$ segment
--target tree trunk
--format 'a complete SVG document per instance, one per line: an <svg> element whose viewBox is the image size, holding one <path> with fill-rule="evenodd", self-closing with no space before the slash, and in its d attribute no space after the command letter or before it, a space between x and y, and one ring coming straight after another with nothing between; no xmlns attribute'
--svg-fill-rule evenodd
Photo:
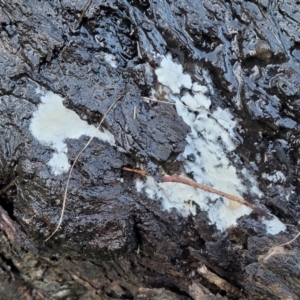
<svg viewBox="0 0 300 300"><path fill-rule="evenodd" d="M299 41L300 11L296 1L199 1L53 0L0 0L0 117L0 163L2 171L0 197L0 299L200 299L299 299L299 239L295 239L300 211L298 175L299 155Z"/></svg>

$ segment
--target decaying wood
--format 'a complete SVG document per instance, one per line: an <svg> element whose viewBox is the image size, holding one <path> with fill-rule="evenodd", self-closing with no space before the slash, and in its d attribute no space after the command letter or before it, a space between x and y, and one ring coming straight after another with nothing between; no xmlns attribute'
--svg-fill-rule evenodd
<svg viewBox="0 0 300 300"><path fill-rule="evenodd" d="M282 1L251 1L241 1L237 7L223 0L209 1L106 1L84 0L80 8L77 1L39 1L39 5L29 5L26 0L1 1L2 32L1 37L1 146L2 188L0 214L0 299L157 299L208 300L225 299L224 294L230 299L300 299L299 281L300 243L298 232L299 201L292 189L297 190L297 168L291 168L299 158L297 143L300 113L297 107L297 83L299 78L297 44L297 5L282 5ZM172 171L179 169L171 160L184 151L189 128L172 106L180 107L199 118L209 116L210 120L231 122L245 141L237 149L237 154L246 157L245 167L253 160L258 169L256 173L263 196L254 203L259 207L250 215L242 216L234 227L222 233L208 221L207 212L198 211L195 216L183 217L174 210L167 213L160 208L160 201L151 200L137 192L134 178L125 178L121 183L122 172L134 172L134 177L147 175L141 169L122 170L123 166L137 166L143 163L150 170L159 170L146 163L151 160L158 167L165 165ZM48 164L52 148L37 142L29 130L30 120L41 100L34 92L38 86L65 97L65 104L90 124L122 93L125 85L129 88L128 97L122 101L107 120L107 125L126 154L103 142L91 143L72 176L68 196L64 197L65 221L56 238L44 243L49 228L55 228L61 211L57 206L68 175L52 176ZM228 108L236 117L232 120L226 120L214 115L199 105L186 101L190 106L142 97L147 95L168 96L168 85L159 92L160 84L156 71L167 50L179 69L191 77L191 88L183 85L174 97L193 96L197 93L194 84L207 84L212 111ZM259 210L273 213L284 222L295 225L296 229L272 235L266 233L266 225ZM277 170L286 175L286 182L269 185L262 175ZM67 139L68 157L71 162L81 150L76 139ZM258 157L267 152L277 151L266 160ZM247 13L247 18L236 18L237 10ZM287 115L298 124L289 129ZM17 175L16 188L11 184L4 186ZM187 184L197 189L200 185L191 180ZM243 206L256 207L241 198ZM117 68L106 59L107 53L116 64ZM296 26L286 26L290 19L295 21ZM259 38L249 39L254 34L261 31ZM214 189L204 187L207 192L216 193ZM230 205L238 203L230 196ZM237 40L241 49L235 52ZM279 145L284 140L288 148Z"/></svg>
<svg viewBox="0 0 300 300"><path fill-rule="evenodd" d="M0 190L0 195L6 193L15 183L15 179L13 180L3 188Z"/></svg>
<svg viewBox="0 0 300 300"><path fill-rule="evenodd" d="M155 288L151 289L147 288L140 288L137 295L136 294L135 300L153 299L162 300L180 300L180 297L174 293L163 288Z"/></svg>
<svg viewBox="0 0 300 300"><path fill-rule="evenodd" d="M13 223L9 217L6 211L1 207L0 208L0 229L5 232L5 233L7 237L10 242L14 242L15 239L16 229Z"/></svg>
<svg viewBox="0 0 300 300"><path fill-rule="evenodd" d="M227 276L226 275L226 271L225 271L221 268L213 264L206 259L205 256L204 256L199 253L201 252L196 250L191 247L188 247L188 249L190 253L190 255L202 264L206 265L209 268L215 273L220 276L223 277Z"/></svg>
<svg viewBox="0 0 300 300"><path fill-rule="evenodd" d="M228 299L227 297L223 297L218 294L216 296L214 295L206 288L198 282L193 282L189 287L189 294L192 298L194 300L213 300L211 299L220 300L224 300Z"/></svg>
<svg viewBox="0 0 300 300"><path fill-rule="evenodd" d="M225 280L221 278L207 269L205 265L203 265L197 269L197 272L205 278L210 282L219 287L220 289L225 291L231 294L235 295L239 297L243 297L239 290L238 290L233 286Z"/></svg>

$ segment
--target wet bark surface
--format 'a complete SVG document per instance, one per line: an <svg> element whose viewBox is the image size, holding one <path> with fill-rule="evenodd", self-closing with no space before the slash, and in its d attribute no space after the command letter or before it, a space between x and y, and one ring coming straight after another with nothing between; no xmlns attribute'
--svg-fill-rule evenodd
<svg viewBox="0 0 300 300"><path fill-rule="evenodd" d="M300 11L297 1L124 1L82 1L56 0L50 1L0 0L0 132L1 199L0 206L0 279L0 299L23 299L299 299L299 239L284 247L274 247L287 242L296 235L300 209L299 200L299 111ZM152 200L136 191L135 180L139 175L124 171L124 167L134 168L142 165L147 173L160 182L163 169L172 174L181 171L181 162L175 161L186 146L185 138L190 129L177 114L174 107L161 103L147 102L141 97L151 97L151 89L157 86L154 70L159 66L160 56L170 53L196 81L201 77L211 88L212 107L229 107L239 121L239 133L244 141L237 150L246 166L256 160L254 171L264 196L261 200L261 211L254 211L249 219L242 217L235 226L222 233L208 223L206 213L199 211L196 216L183 217L175 210L168 212L162 209L160 199ZM116 99L120 98L102 124L116 137L116 147L95 138L79 159L71 178L65 215L59 232L49 241L43 242L54 230L60 215L67 174L53 175L47 164L54 150L38 142L29 130L31 119L41 100L36 88L54 92L64 97L64 105L89 123L96 125ZM258 217L265 212L263 206L289 226L286 232L269 236ZM71 163L88 140L87 136L77 140L67 139L68 158ZM261 174L279 170L287 179L279 184L272 184Z"/></svg>

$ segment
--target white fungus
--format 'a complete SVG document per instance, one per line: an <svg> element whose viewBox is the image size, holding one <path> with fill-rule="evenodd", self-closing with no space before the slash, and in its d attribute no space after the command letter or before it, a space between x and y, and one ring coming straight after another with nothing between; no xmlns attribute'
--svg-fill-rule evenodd
<svg viewBox="0 0 300 300"><path fill-rule="evenodd" d="M94 136L102 141L106 141L112 145L115 144L114 136L106 129L102 132L98 130L97 131L95 126L91 125L84 121L72 110L65 108L62 102L64 99L60 96L50 91L43 93L37 88L37 93L41 94L41 102L38 107L38 109L33 113L33 117L29 128L33 136L42 144L50 147L55 151L52 157L48 163L48 165L51 169L52 174L59 175L69 170L70 166L67 156L67 150L66 139L77 139L84 135L87 136Z"/></svg>
<svg viewBox="0 0 300 300"><path fill-rule="evenodd" d="M174 94L176 94L180 92L180 88L182 87L191 88L192 84L191 77L187 74L183 74L183 69L181 65L173 63L171 55L167 55L161 62L160 68L159 68L155 71L156 75L161 79L159 81L164 85L171 89ZM166 75L166 68L168 73Z"/></svg>
<svg viewBox="0 0 300 300"><path fill-rule="evenodd" d="M282 231L283 233L286 229L286 225L283 224L277 217L273 216L273 218L271 220L263 219L263 223L266 225L267 233L273 235L280 233Z"/></svg>
<svg viewBox="0 0 300 300"><path fill-rule="evenodd" d="M280 171L277 171L273 172L273 174L262 173L262 176L263 178L275 183L280 182L281 182L281 183L286 181L286 178L284 174Z"/></svg>
<svg viewBox="0 0 300 300"><path fill-rule="evenodd" d="M107 53L105 53L104 56L105 61L113 68L117 68L118 66L116 58L114 55Z"/></svg>
<svg viewBox="0 0 300 300"><path fill-rule="evenodd" d="M228 109L217 108L213 112L209 111L211 101L206 95L208 88L192 81L190 75L184 74L182 66L172 61L172 56L168 55L162 59L160 66L155 72L160 83L169 88L169 95L166 91L166 99L175 103L178 115L182 117L183 121L190 126L191 132L186 136L187 145L181 158L185 161L184 166L186 174L191 174L197 182L227 193L243 198L243 194L250 193L254 196L260 197L262 193L259 189L256 181L245 168L240 168L238 172L233 162L240 161L234 151L238 143L235 131L236 121ZM179 183L156 183L152 177L147 177L146 181L136 180L136 187L139 192L143 191L152 199L161 199L163 208L168 211L175 209L180 212L183 216L196 215L196 203L202 211L206 211L211 224L215 225L217 229L224 231L229 227L235 225L238 218L244 215L248 215L253 211L248 207L213 194ZM271 223L265 223L269 232L276 232L286 226L279 221L274 219ZM251 184L251 191L247 190L245 183L241 177L246 178ZM189 89L181 97L179 94L182 87Z"/></svg>

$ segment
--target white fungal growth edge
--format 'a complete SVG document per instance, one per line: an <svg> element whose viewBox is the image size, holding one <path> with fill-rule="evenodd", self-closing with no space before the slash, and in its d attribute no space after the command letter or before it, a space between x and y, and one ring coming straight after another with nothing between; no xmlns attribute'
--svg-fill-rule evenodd
<svg viewBox="0 0 300 300"><path fill-rule="evenodd" d="M273 173L273 174L262 173L262 178L263 178L275 183L280 182L285 182L286 180L286 178L284 174L280 171L276 171L274 172Z"/></svg>
<svg viewBox="0 0 300 300"><path fill-rule="evenodd" d="M234 130L236 123L233 116L228 109L217 108L213 113L209 111L211 100L206 95L208 88L197 83L193 83L190 75L184 74L182 66L174 62L171 56L167 54L162 60L159 68L155 71L158 81L170 90L167 100L174 102L178 114L192 130L186 137L187 145L182 156L185 172L192 175L197 182L238 197L242 198L246 191L257 197L262 196L255 179L251 177L249 172L244 168L240 169L239 175L233 162L240 160L234 151L238 142ZM196 203L201 210L206 212L211 224L215 225L218 230L225 231L228 227L236 225L237 219L244 215L249 215L253 210L248 207L211 193L178 183L156 183L154 179L148 176L146 181L136 180L136 189L140 192L145 192L150 199L162 199L163 209L168 211L175 209L184 216L196 215ZM268 233L275 234L286 228L277 218L275 227L266 223ZM244 174L251 183L252 187L249 192L240 176ZM181 88L189 89L183 95L179 95ZM198 110L196 114L183 105L189 106L193 110Z"/></svg>
<svg viewBox="0 0 300 300"><path fill-rule="evenodd" d="M101 131L97 130L95 126L91 125L84 121L73 111L66 108L63 104L63 98L57 94L50 91L43 93L40 89L36 89L37 93L41 94L41 102L38 107L38 108L33 114L29 129L34 137L42 144L50 147L55 151L52 157L48 163L49 166L53 175L59 175L65 173L70 169L70 165L68 161L66 139L77 139L84 135L91 137L94 136L102 141L106 141L112 145L116 144L114 137L108 130Z"/></svg>
<svg viewBox="0 0 300 300"><path fill-rule="evenodd" d="M265 223L266 229L268 234L274 235L282 231L285 231L286 229L286 225L281 222L277 217L273 216L273 218L269 220L268 221L265 217L263 220L264 225Z"/></svg>

